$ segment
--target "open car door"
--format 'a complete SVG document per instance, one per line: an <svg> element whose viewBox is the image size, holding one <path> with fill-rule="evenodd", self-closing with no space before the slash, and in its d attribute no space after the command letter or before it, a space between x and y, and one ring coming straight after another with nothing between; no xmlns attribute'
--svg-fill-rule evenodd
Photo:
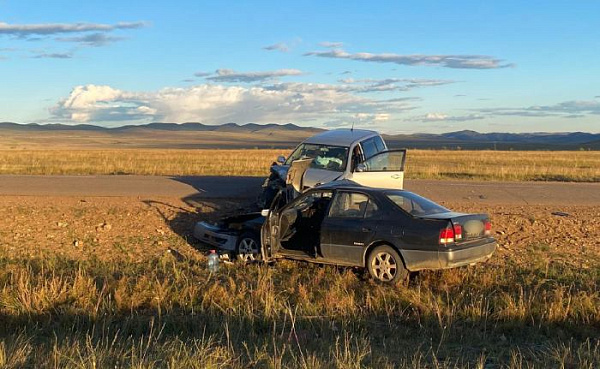
<svg viewBox="0 0 600 369"><path fill-rule="evenodd" d="M348 178L349 179L364 186L398 189L403 189L404 167L406 156L406 149L399 149L397 150L390 150L379 153L359 164L357 166Z"/></svg>
<svg viewBox="0 0 600 369"><path fill-rule="evenodd" d="M267 260L277 254L280 246L279 241L281 222L279 211L295 198L295 191L290 185L280 190L273 200L270 207L267 212L265 221L261 229L261 249L263 257L263 260ZM289 226L289 217L283 220L288 222L284 226L287 233Z"/></svg>

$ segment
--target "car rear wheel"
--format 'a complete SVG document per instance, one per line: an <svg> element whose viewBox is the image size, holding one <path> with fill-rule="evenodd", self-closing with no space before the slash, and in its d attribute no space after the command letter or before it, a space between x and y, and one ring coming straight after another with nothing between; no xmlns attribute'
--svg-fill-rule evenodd
<svg viewBox="0 0 600 369"><path fill-rule="evenodd" d="M259 236L254 233L250 232L244 232L240 237L237 244L236 251L236 260L243 262L250 262L261 259L260 242Z"/></svg>
<svg viewBox="0 0 600 369"><path fill-rule="evenodd" d="M367 268L371 276L375 279L382 282L395 284L406 280L408 276L408 272L404 266L402 259L395 249L386 245L382 245L374 248L369 254L367 262Z"/></svg>

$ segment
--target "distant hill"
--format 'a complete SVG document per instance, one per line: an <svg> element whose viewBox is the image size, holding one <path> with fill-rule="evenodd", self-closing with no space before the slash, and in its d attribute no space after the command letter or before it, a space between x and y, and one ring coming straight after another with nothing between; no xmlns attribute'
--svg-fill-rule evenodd
<svg viewBox="0 0 600 369"><path fill-rule="evenodd" d="M580 132L550 133L481 133L470 130L461 131L438 134L385 135L387 141L396 145L418 148L453 148L474 149L494 149L505 150L509 149L522 150L538 150L542 149L555 150L570 150L585 149L600 150L600 134L596 134Z"/></svg>
<svg viewBox="0 0 600 369"><path fill-rule="evenodd" d="M42 146L46 144L79 147L106 147L185 148L287 148L295 146L298 142L323 130L319 128L303 127L289 123L285 124L229 123L221 125L209 125L193 122L179 124L158 122L142 125L131 125L109 128L86 124L76 125L51 124L43 125L34 123L22 124L3 122L0 126L0 145L6 147L25 147ZM433 149L445 148L450 149L547 150L574 150L583 149L600 150L600 134L580 132L552 133L481 133L469 130L437 134L384 135L389 147L399 147Z"/></svg>
<svg viewBox="0 0 600 369"><path fill-rule="evenodd" d="M488 133L484 134L469 130L447 133L440 135L449 139L457 139L469 141L506 142L546 143L563 144L583 144L600 138L600 134L595 134L579 132L565 133L522 133L518 134L512 133Z"/></svg>
<svg viewBox="0 0 600 369"><path fill-rule="evenodd" d="M0 122L0 129L5 129L19 131L85 131L103 131L108 130L108 128L92 125L81 124L77 125L49 124L36 124L38 123L21 124L9 122Z"/></svg>
<svg viewBox="0 0 600 369"><path fill-rule="evenodd" d="M301 127L291 123L283 124L275 124L277 123L265 124L249 123L240 125L236 123L228 123L221 125L206 125L201 123L193 122L183 123L179 124L175 123L153 123L142 125L129 125L109 128L94 125L82 124L75 125L53 124L41 124L35 123L21 124L10 122L0 122L0 129L35 131L120 131L147 129L171 131L222 131L249 132L278 129L279 130L302 131L322 131L322 129L309 127Z"/></svg>

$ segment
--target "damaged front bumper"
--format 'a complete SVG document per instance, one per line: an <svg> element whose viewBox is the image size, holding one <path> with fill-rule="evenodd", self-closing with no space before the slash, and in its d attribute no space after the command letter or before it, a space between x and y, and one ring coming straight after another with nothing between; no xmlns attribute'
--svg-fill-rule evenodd
<svg viewBox="0 0 600 369"><path fill-rule="evenodd" d="M215 225L205 222L199 222L195 225L193 234L195 238L202 242L221 249L229 251L235 251L238 238L238 236L230 233Z"/></svg>

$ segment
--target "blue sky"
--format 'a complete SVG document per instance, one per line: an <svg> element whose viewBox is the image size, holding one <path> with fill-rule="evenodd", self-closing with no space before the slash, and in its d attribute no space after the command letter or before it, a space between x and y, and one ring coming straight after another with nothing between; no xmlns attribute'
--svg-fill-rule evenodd
<svg viewBox="0 0 600 369"><path fill-rule="evenodd" d="M441 132L470 129L482 132L600 131L600 2L516 1L489 2L461 1L448 2L352 1L329 2L313 1L214 1L32 1L0 0L0 121L78 124L83 123L113 126L161 121L178 123L196 121L215 125L230 122L285 123L334 128L353 124L390 133Z"/></svg>

